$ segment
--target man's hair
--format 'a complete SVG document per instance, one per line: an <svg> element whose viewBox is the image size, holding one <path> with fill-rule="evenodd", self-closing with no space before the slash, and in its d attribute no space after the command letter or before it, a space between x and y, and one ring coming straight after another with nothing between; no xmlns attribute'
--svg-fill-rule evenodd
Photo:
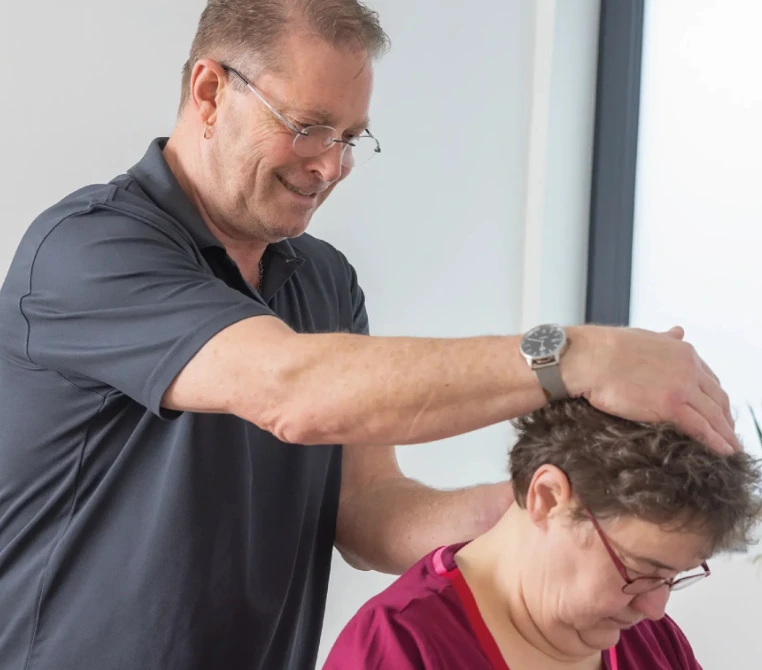
<svg viewBox="0 0 762 670"><path fill-rule="evenodd" d="M712 552L743 549L753 542L753 529L760 520L762 506L760 464L744 452L723 457L669 425L641 424L611 416L594 408L585 400L570 400L553 404L513 422L519 437L509 456L510 467L517 503L525 508L529 484L538 468L545 464L555 465L567 475L580 506L574 511L577 519L584 519L586 507L597 519L635 517L669 530L697 532L708 536Z"/></svg>
<svg viewBox="0 0 762 670"><path fill-rule="evenodd" d="M286 36L296 31L317 37L337 47L363 49L373 59L381 57L388 49L391 42L379 23L378 13L356 0L208 0L200 19L189 57L183 68L181 110L188 100L191 74L195 63L202 58L210 58L234 67L254 66L277 71L282 56L280 48Z"/></svg>

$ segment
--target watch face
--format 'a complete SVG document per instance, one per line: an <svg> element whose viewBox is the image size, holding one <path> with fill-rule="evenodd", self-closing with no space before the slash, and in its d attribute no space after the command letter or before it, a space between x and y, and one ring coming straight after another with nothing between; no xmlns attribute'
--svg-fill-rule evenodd
<svg viewBox="0 0 762 670"><path fill-rule="evenodd" d="M566 338L564 331L558 325L540 325L529 332L522 338L521 349L524 354L532 358L536 359L549 357L559 353L565 342Z"/></svg>

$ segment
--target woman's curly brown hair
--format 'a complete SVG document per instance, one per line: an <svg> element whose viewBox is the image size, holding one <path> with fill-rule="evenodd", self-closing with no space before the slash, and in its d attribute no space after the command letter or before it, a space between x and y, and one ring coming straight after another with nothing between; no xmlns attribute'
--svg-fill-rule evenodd
<svg viewBox="0 0 762 670"><path fill-rule="evenodd" d="M760 520L762 505L760 463L744 453L721 456L670 426L636 423L612 416L595 409L586 400L576 399L553 404L515 421L518 440L508 457L517 503L524 508L528 488L534 473L543 464L553 464L565 473L580 504L579 518L584 518L583 506L602 519L629 516L636 517L671 530L699 532L708 535L713 551L742 550L753 542L752 530Z"/></svg>

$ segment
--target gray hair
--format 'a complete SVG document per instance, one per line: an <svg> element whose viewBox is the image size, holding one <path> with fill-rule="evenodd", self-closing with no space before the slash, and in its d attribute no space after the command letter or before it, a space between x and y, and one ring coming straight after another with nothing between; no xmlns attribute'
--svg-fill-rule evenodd
<svg viewBox="0 0 762 670"><path fill-rule="evenodd" d="M340 48L357 48L366 51L371 59L378 59L391 47L389 38L380 25L378 13L357 0L208 0L200 19L189 57L183 68L180 110L184 107L188 99L192 69L197 61L203 58L211 58L236 67L245 57L264 69L277 70L280 62L280 46L289 32L298 29Z"/></svg>

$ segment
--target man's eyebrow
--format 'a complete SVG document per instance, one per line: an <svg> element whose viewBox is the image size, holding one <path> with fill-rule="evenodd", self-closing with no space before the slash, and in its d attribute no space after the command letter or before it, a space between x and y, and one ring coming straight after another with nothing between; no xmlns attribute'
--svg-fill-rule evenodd
<svg viewBox="0 0 762 670"><path fill-rule="evenodd" d="M336 127L337 123L336 117L330 112L322 109L306 108L295 108L290 110L290 114L299 118L308 119L316 125L323 125ZM349 126L350 129L359 129L366 130L370 125L370 118L365 118Z"/></svg>

